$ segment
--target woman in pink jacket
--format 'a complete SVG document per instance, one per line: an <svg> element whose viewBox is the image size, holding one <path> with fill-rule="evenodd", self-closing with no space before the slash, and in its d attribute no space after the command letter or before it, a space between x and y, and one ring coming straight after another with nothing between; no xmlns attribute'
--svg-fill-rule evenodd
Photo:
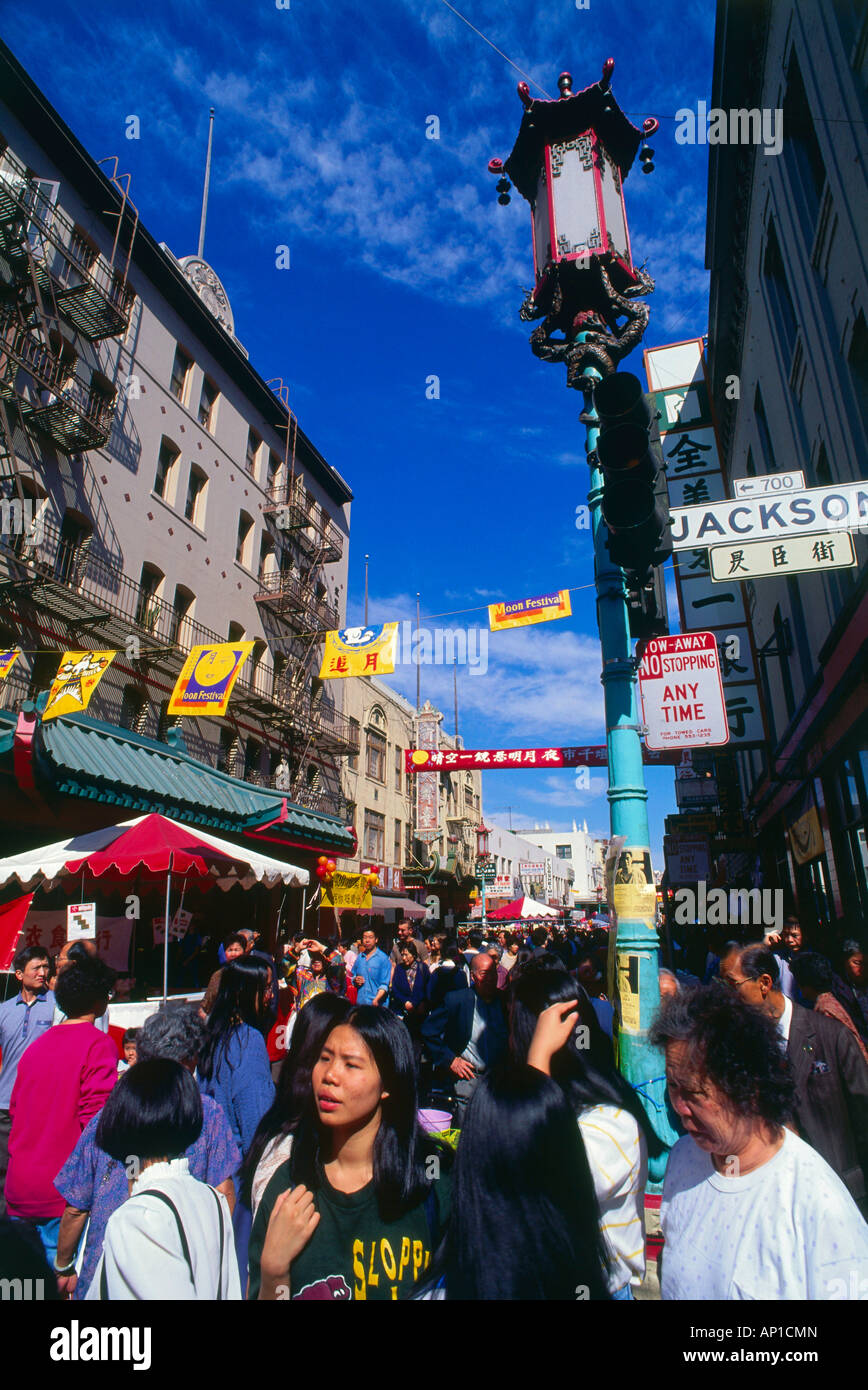
<svg viewBox="0 0 868 1390"><path fill-rule="evenodd" d="M10 1103L11 1129L5 1194L9 1216L35 1224L48 1258L55 1263L59 1223L66 1203L54 1186L54 1179L70 1155L88 1121L101 1109L116 1080L118 1056L114 1041L93 1025L106 1012L115 972L94 957L69 965L58 977L55 990L56 1002L67 1018L52 1027L30 1046L20 1061Z"/></svg>

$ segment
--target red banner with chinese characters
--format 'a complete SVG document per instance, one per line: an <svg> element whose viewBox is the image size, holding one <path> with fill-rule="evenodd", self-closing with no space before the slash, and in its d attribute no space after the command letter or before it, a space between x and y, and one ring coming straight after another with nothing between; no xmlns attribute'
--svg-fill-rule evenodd
<svg viewBox="0 0 868 1390"><path fill-rule="evenodd" d="M412 749L405 750L405 769L408 774L426 772L436 769L486 769L528 767L605 767L609 764L606 745L587 745L561 748L461 750L434 750ZM681 750L649 750L643 746L643 762L647 764L678 765L681 761Z"/></svg>

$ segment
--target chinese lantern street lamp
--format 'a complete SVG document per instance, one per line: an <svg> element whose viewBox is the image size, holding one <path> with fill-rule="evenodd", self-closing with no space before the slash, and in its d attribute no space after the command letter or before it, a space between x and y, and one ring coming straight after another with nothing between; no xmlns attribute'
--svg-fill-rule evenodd
<svg viewBox="0 0 868 1390"><path fill-rule="evenodd" d="M668 512L660 506L650 424L617 366L642 340L650 314L641 299L655 289L650 275L634 265L622 186L638 154L644 174L653 170L653 151L646 142L659 126L653 117L637 129L618 106L610 89L614 60L607 59L599 82L574 94L570 73L560 74L558 100L532 100L526 82L517 87L525 111L510 157L489 162L503 205L513 185L531 208L535 284L518 311L523 321L540 321L530 336L531 349L540 360L566 364L568 386L583 392L586 452L591 470L589 498L606 716L611 834L622 846L613 877L610 905L618 930L610 935L609 985L619 994L619 1063L627 1079L637 1088L658 1134L670 1144L677 1138L667 1123L662 1058L647 1042L647 1031L659 1001L655 887L652 870L628 598L647 589L650 572L669 552L653 526L668 527ZM602 416L607 436L603 471L596 453ZM634 433L638 442L622 460L615 445ZM639 573L626 576L618 561L630 567L635 542ZM595 408L595 387L607 381L601 411ZM633 423L632 432L620 425L620 417ZM651 621L662 622L651 604ZM618 496L611 476L617 467Z"/></svg>
<svg viewBox="0 0 868 1390"><path fill-rule="evenodd" d="M477 845L476 878L480 886L481 896L481 918L483 931L486 923L486 885L490 870L492 858L488 846L490 830L482 820L476 831Z"/></svg>

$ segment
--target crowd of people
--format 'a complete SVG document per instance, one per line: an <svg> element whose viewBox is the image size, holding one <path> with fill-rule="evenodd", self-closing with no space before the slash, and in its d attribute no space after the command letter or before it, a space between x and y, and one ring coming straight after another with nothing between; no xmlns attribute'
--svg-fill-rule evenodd
<svg viewBox="0 0 868 1390"><path fill-rule="evenodd" d="M650 1174L662 1173L660 1291L663 1299L868 1298L868 994L863 951L850 941L838 962L806 947L797 921L761 941L716 939L694 973L677 960L659 976L660 1006L649 1037L665 1057L668 1120L680 1137L668 1151L638 1093L617 1068L617 1014L605 991L607 933L541 926L463 939L435 928L419 938L406 920L388 942L368 927L354 944L296 935L276 957L246 928L228 937L201 1001L167 1006L116 1039L105 1028L115 976L86 942L64 951L55 974L42 947L27 947L14 960L17 994L0 1007L0 1277L11 1277L41 1262L53 1295L74 1300L553 1299L632 1300L646 1277L646 1192Z"/></svg>

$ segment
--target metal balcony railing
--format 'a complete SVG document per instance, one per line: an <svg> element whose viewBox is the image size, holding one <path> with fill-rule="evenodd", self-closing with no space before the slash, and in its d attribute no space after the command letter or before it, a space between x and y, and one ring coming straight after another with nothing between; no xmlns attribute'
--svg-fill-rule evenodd
<svg viewBox="0 0 868 1390"><path fill-rule="evenodd" d="M291 570L276 570L260 576L259 589L255 596L255 601L269 607L286 618L295 618L294 625L301 630L308 628L312 631L336 630L339 622L339 609L326 597L318 597L309 579L305 580Z"/></svg>
<svg viewBox="0 0 868 1390"><path fill-rule="evenodd" d="M18 405L25 422L50 437L62 452L69 454L103 446L108 439L114 414L115 390L102 390L76 376L73 362L57 354L32 331L22 326L9 307L0 309L0 394ZM23 369L34 382L34 395L18 392L16 382L19 369Z"/></svg>
<svg viewBox="0 0 868 1390"><path fill-rule="evenodd" d="M263 509L267 514L285 509L286 523L281 529L293 534L300 545L312 552L321 551L322 563L333 563L340 559L343 552L344 535L321 506L308 498L302 479L297 477L292 485L288 482L273 484L268 490L268 501Z"/></svg>
<svg viewBox="0 0 868 1390"><path fill-rule="evenodd" d="M0 249L20 274L27 269L26 241L38 270L50 276L58 309L83 335L93 341L106 337L124 335L128 326L135 293L127 283L125 271L118 269L91 245L67 215L51 201L38 180L29 177L26 166L7 148L0 155Z"/></svg>

